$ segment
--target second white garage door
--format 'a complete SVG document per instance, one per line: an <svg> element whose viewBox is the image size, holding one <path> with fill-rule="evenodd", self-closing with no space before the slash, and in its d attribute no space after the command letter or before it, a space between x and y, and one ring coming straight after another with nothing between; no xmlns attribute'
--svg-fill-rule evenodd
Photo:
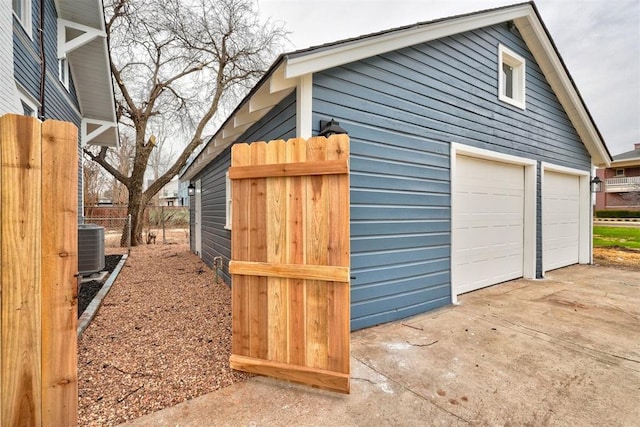
<svg viewBox="0 0 640 427"><path fill-rule="evenodd" d="M463 156L458 156L456 160L455 183L453 198L453 246L452 250L454 275L453 291L456 295L523 276L525 182L523 166Z"/></svg>
<svg viewBox="0 0 640 427"><path fill-rule="evenodd" d="M543 212L543 269L546 271L578 263L579 259L580 211L580 176L547 171L544 176L542 208Z"/></svg>

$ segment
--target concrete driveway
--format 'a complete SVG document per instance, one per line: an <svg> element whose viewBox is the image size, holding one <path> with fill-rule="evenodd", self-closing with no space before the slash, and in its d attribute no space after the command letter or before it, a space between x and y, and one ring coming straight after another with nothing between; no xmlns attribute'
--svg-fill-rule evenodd
<svg viewBox="0 0 640 427"><path fill-rule="evenodd" d="M250 380L149 415L128 424L134 426L281 425L446 425L579 425L640 426L640 273L592 266L573 266L548 273L547 280L518 280L463 295L459 304L408 319L352 333L352 389L350 395L342 395L261 377Z"/></svg>

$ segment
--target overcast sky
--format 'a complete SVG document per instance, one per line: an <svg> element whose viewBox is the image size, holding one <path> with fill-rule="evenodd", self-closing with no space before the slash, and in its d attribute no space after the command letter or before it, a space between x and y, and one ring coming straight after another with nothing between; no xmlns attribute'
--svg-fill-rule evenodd
<svg viewBox="0 0 640 427"><path fill-rule="evenodd" d="M640 143L640 0L537 0L536 5L552 37L591 113L612 155L632 150L634 143ZM519 1L491 0L259 0L260 11L263 16L284 22L292 44L288 50L294 50L405 25L517 3Z"/></svg>

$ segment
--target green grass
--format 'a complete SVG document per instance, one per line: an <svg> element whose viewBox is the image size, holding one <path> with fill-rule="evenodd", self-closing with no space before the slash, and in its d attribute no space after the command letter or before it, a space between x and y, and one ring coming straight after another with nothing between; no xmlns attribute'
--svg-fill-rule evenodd
<svg viewBox="0 0 640 427"><path fill-rule="evenodd" d="M593 243L594 247L619 247L629 249L640 249L640 228L609 227L603 226L593 226Z"/></svg>

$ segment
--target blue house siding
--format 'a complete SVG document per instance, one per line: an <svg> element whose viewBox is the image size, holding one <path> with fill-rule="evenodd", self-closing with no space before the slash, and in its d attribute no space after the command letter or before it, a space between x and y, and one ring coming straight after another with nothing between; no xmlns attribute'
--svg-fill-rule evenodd
<svg viewBox="0 0 640 427"><path fill-rule="evenodd" d="M207 265L213 266L213 257L222 255L228 261L230 254L230 231L225 229L225 207L226 203L225 188L225 174L230 164L230 148L227 148L206 171L200 178L202 186L201 195L201 204L202 208L201 219L202 224L201 229L202 241L201 239L202 251L201 256ZM228 276L226 273L227 269L225 264L224 278L226 281Z"/></svg>
<svg viewBox="0 0 640 427"><path fill-rule="evenodd" d="M68 91L58 78L57 40L57 15L53 0L45 0L44 5L44 51L46 64L45 81L45 119L52 119L70 122L76 125L78 129L78 217L79 223L83 222L83 201L82 150L80 144L80 133L81 117L79 111L78 102L71 75ZM15 17L13 22L14 32L13 42L14 54L14 76L17 82L34 98L39 100L41 71L41 64L38 31L41 10L39 1L32 1L32 14L33 38L29 37Z"/></svg>
<svg viewBox="0 0 640 427"><path fill-rule="evenodd" d="M313 125L318 126L319 119L336 118L351 136L351 273L356 277L352 282L352 330L408 316L450 303L451 188L450 177L450 143L454 142L583 170L590 170L590 157L522 38L504 24L460 34L362 60L315 74L313 78ZM498 46L500 42L526 59L526 111L498 101ZM538 215L538 256L541 256L540 216Z"/></svg>
<svg viewBox="0 0 640 427"><path fill-rule="evenodd" d="M202 180L202 259L208 266L213 266L213 257L222 256L223 260L223 266L221 274L226 283L231 283L228 271L228 265L231 254L231 231L224 228L226 217L226 174L231 162L231 148L229 147L196 176L191 181ZM267 115L257 122L239 138L236 142L245 142L264 141L293 138L296 134L296 103L295 92L293 92L272 109ZM191 238L191 249L195 252L195 240ZM192 212L196 209L193 201L191 207ZM192 225L195 219L192 214Z"/></svg>

